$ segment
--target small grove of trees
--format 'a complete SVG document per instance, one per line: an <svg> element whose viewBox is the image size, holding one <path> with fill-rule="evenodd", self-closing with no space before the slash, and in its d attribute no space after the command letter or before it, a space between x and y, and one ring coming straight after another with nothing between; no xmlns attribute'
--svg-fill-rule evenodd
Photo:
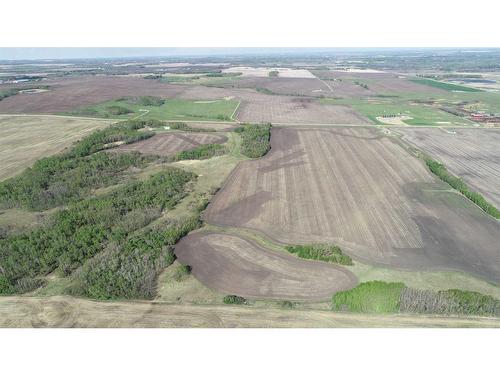
<svg viewBox="0 0 500 375"><path fill-rule="evenodd" d="M235 132L239 133L242 139L241 148L241 153L246 156L252 158L256 158L261 157L269 151L270 147L270 135L271 124L245 124L235 129Z"/></svg>
<svg viewBox="0 0 500 375"><path fill-rule="evenodd" d="M204 144L206 145L201 145L191 150L182 151L175 155L172 159L176 161L183 160L199 160L211 158L211 157L224 155L227 151L227 149L224 145L218 144Z"/></svg>
<svg viewBox="0 0 500 375"><path fill-rule="evenodd" d="M341 249L337 246L325 244L312 244L310 245L304 245L286 246L286 250L291 253L295 254L301 258L308 259L312 259L341 264L342 265L352 265L353 263L351 258L347 255L343 253Z"/></svg>
<svg viewBox="0 0 500 375"><path fill-rule="evenodd" d="M239 304L237 305L246 304L247 302L247 300L243 297L235 295L228 295L223 298L223 303L226 304Z"/></svg>
<svg viewBox="0 0 500 375"><path fill-rule="evenodd" d="M357 312L378 313L397 313L401 312L456 315L467 315L500 316L500 300L493 297L476 292L453 289L441 291L424 290L406 287L403 283L376 281L371 281L359 284L356 288L346 291L336 293L332 299L332 306L334 310Z"/></svg>
<svg viewBox="0 0 500 375"><path fill-rule="evenodd" d="M463 180L450 174L449 173L444 165L426 156L425 161L430 171L452 187L460 192L477 205L484 211L497 219L500 219L500 211L496 207L491 204L480 194L476 192L471 191L468 187L463 181Z"/></svg>
<svg viewBox="0 0 500 375"><path fill-rule="evenodd" d="M273 70L271 71L269 71L268 76L272 78L273 77L278 77L279 75L279 71Z"/></svg>
<svg viewBox="0 0 500 375"><path fill-rule="evenodd" d="M132 97L127 97L120 99L120 101L124 101L130 104L146 106L160 106L164 104L165 104L165 99L161 98L162 97L150 96L136 96Z"/></svg>
<svg viewBox="0 0 500 375"><path fill-rule="evenodd" d="M116 116L128 114L133 113L133 110L130 109L122 106L117 105L114 105L106 107L107 114L113 115Z"/></svg>

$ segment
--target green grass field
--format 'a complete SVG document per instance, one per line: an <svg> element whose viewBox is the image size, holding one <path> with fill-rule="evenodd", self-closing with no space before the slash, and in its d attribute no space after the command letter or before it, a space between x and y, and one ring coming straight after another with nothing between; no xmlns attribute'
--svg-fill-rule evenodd
<svg viewBox="0 0 500 375"><path fill-rule="evenodd" d="M443 111L438 108L421 104L413 104L398 98L380 98L380 100L354 99L340 99L334 100L334 104L343 104L351 106L354 109L364 115L377 124L386 124L376 118L378 117L389 116L407 116L412 118L410 119L402 120L406 125L425 126L458 125L464 126L473 124L472 122L464 118L459 117ZM323 102L328 103L333 101L329 99L323 99Z"/></svg>
<svg viewBox="0 0 500 375"><path fill-rule="evenodd" d="M470 87L438 81L430 79L414 79L410 80L410 81L421 84L449 91L472 92L478 92L482 91L482 90Z"/></svg>
<svg viewBox="0 0 500 375"><path fill-rule="evenodd" d="M142 119L175 120L189 120L193 121L200 120L227 121L231 121L231 116L238 104L238 101L232 100L198 100L166 99L164 104L157 106L148 106L137 104L132 104L125 100L114 100L83 108L71 113L64 113L66 114L119 119L127 119L140 117ZM109 109L115 109L119 107L131 113L116 114L116 111Z"/></svg>

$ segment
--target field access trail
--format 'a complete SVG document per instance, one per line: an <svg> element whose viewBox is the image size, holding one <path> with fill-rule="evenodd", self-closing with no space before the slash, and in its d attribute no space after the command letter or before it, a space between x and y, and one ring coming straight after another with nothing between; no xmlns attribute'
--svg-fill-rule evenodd
<svg viewBox="0 0 500 375"><path fill-rule="evenodd" d="M249 306L198 305L129 301L95 301L65 296L55 297L0 297L0 327L21 328L41 327L76 328L191 328L196 327L229 328L243 327L250 328L293 327L297 328L354 327L358 328L369 327L482 327L500 328L500 319L483 317L458 317L417 315L413 314L383 315L342 313L323 310L292 310L272 308L258 308Z"/></svg>

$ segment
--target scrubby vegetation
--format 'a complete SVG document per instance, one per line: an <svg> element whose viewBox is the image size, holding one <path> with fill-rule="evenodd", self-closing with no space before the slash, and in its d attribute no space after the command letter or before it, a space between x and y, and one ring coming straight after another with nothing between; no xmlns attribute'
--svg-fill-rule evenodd
<svg viewBox="0 0 500 375"><path fill-rule="evenodd" d="M107 114L115 116L123 115L133 113L133 111L128 108L122 106L114 105L112 106L110 106L106 107Z"/></svg>
<svg viewBox="0 0 500 375"><path fill-rule="evenodd" d="M244 125L235 129L235 131L241 135L242 139L241 149L241 153L246 156L252 158L256 158L260 157L264 155L269 151L270 147L270 134L271 124L244 124Z"/></svg>
<svg viewBox="0 0 500 375"><path fill-rule="evenodd" d="M177 161L182 160L198 160L207 159L216 156L224 155L227 151L226 146L219 144L206 144L196 147L195 149L182 151L173 157L173 160Z"/></svg>
<svg viewBox="0 0 500 375"><path fill-rule="evenodd" d="M434 291L414 289L412 288L404 288L400 298L400 311L405 312L435 314L460 315L469 315L500 316L500 301L492 297L475 292L458 290Z"/></svg>
<svg viewBox="0 0 500 375"><path fill-rule="evenodd" d="M195 128L190 126L184 122L169 122L165 125L167 126L172 130L179 130L189 132L214 132L217 130L213 129L207 129Z"/></svg>
<svg viewBox="0 0 500 375"><path fill-rule="evenodd" d="M196 176L191 173L174 168L169 168L142 182L132 182L123 187L105 195L73 203L67 208L55 214L50 225L23 234L8 236L0 241L0 274L3 294L18 291L20 280L45 275L57 269L62 275L67 275L104 249L110 242L127 243L129 234L146 225L157 217L162 210L173 208L186 193L186 184ZM180 229L176 224L156 234L162 238L177 238L178 233L184 233L187 224ZM151 242L156 238L154 233L150 235ZM130 249L130 255L136 254Z"/></svg>
<svg viewBox="0 0 500 375"><path fill-rule="evenodd" d="M174 273L173 278L176 281L181 281L184 277L188 276L191 272L191 267L187 265L179 265L181 266L177 267Z"/></svg>
<svg viewBox="0 0 500 375"><path fill-rule="evenodd" d="M274 77L278 77L279 75L279 71L273 70L271 71L269 71L268 76L272 78Z"/></svg>
<svg viewBox="0 0 500 375"><path fill-rule="evenodd" d="M85 196L90 190L115 183L121 172L132 166L137 167L142 167L155 158L154 156L145 156L138 153L121 154L97 153L98 151L124 143L128 143L151 137L154 133L136 131L145 124L138 122L127 122L119 125L114 125L103 130L96 131L79 142L71 149L61 154L38 160L31 168L27 168L22 174L0 183L0 205L6 207L20 207L32 210L43 210L71 202Z"/></svg>
<svg viewBox="0 0 500 375"><path fill-rule="evenodd" d="M494 217L500 220L500 211L496 207L491 204L480 194L476 192L471 191L461 178L453 176L449 173L444 165L426 156L425 161L431 172L438 176L442 180L447 183L452 187L460 192L469 199L477 205L484 211Z"/></svg>
<svg viewBox="0 0 500 375"><path fill-rule="evenodd" d="M381 281L371 281L362 283L352 290L336 293L332 300L334 310L373 313L397 313L401 312L456 315L467 315L500 316L500 301L491 296L475 292L452 289L452 290L439 291L421 290L407 287L402 283L389 283Z"/></svg>
<svg viewBox="0 0 500 375"><path fill-rule="evenodd" d="M130 104L140 105L145 106L160 106L166 103L164 98L153 96L135 96L133 97L126 97L119 100L124 101Z"/></svg>
<svg viewBox="0 0 500 375"><path fill-rule="evenodd" d="M246 302L248 301L244 298L240 296L232 295L228 295L223 298L223 303L226 304L237 304L239 305L248 303Z"/></svg>
<svg viewBox="0 0 500 375"><path fill-rule="evenodd" d="M341 264L342 265L353 265L352 259L348 255L344 254L340 248L336 246L325 244L312 244L310 245L306 245L286 246L286 250L291 253L295 254L301 258L308 259L312 259Z"/></svg>

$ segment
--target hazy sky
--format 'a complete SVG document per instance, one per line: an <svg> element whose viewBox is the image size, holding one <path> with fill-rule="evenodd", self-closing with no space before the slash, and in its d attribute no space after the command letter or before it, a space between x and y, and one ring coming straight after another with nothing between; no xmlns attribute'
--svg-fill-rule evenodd
<svg viewBox="0 0 500 375"><path fill-rule="evenodd" d="M26 47L20 48L15 47L11 48L6 48L0 47L0 60L17 60L50 59L105 58L156 57L193 56L204 56L213 55L217 56L230 55L259 54L279 54L302 53L315 54L313 53L346 54L365 53L369 52L376 53L382 52L387 53L404 50L414 51L421 50L430 50L419 48L319 48L205 48L147 48L143 47L131 48L110 48L102 47L91 48L81 47L69 48L65 47L55 48L42 48L44 47L30 48Z"/></svg>

